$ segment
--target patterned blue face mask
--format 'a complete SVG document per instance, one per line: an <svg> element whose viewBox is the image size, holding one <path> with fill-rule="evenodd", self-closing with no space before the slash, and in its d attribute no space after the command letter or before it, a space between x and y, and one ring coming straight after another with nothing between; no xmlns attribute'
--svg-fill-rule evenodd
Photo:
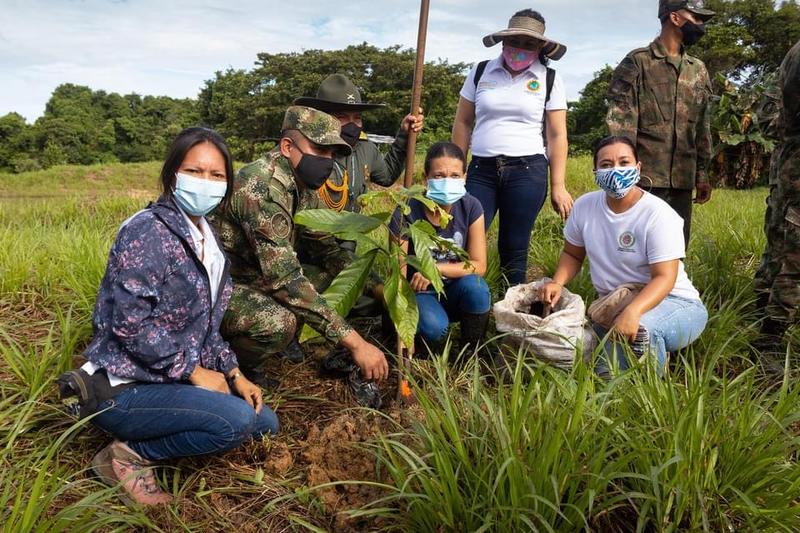
<svg viewBox="0 0 800 533"><path fill-rule="evenodd" d="M595 181L598 186L610 196L616 199L623 199L640 180L640 172L636 166L631 167L618 167L603 169L597 169L595 172Z"/></svg>
<svg viewBox="0 0 800 533"><path fill-rule="evenodd" d="M461 178L435 178L427 180L427 191L426 196L435 202L440 205L452 205L460 199L466 194L465 183L465 179Z"/></svg>
<svg viewBox="0 0 800 533"><path fill-rule="evenodd" d="M204 216L215 208L221 202L225 195L227 188L227 183L224 181L216 181L199 178L188 174L180 173L176 173L176 181L173 196L179 207L186 213L193 216Z"/></svg>

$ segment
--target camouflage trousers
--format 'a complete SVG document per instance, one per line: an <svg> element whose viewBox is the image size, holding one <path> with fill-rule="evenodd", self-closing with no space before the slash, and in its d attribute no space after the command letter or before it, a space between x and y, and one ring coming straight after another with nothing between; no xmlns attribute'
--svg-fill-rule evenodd
<svg viewBox="0 0 800 533"><path fill-rule="evenodd" d="M232 295L221 326L221 332L236 354L240 365L244 371L257 369L270 355L280 352L292 341L298 329L298 320L295 314L264 292L246 285L234 284Z"/></svg>
<svg viewBox="0 0 800 533"><path fill-rule="evenodd" d="M777 184L771 187L765 218L765 231L767 242L760 266L756 274L755 287L761 310L766 303L765 311L766 317L776 322L788 325L795 323L800 305L800 140L783 145L776 162Z"/></svg>
<svg viewBox="0 0 800 533"><path fill-rule="evenodd" d="M267 359L285 348L302 328L303 321L290 310L264 292L246 285L234 284L233 292L221 326L221 332L236 354L241 367L246 370L254 370L261 366ZM333 275L314 265L303 265L303 273L320 293L327 289L333 281ZM363 297L354 309L357 314L372 316L374 306ZM371 291L371 286L364 291Z"/></svg>

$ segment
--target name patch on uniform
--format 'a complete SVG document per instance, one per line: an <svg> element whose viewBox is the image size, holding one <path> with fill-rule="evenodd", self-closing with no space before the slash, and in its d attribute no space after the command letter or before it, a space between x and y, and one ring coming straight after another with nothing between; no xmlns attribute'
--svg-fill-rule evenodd
<svg viewBox="0 0 800 533"><path fill-rule="evenodd" d="M541 87L541 84L536 80L531 80L527 85L527 89L532 92L534 92L534 93L539 91Z"/></svg>
<svg viewBox="0 0 800 533"><path fill-rule="evenodd" d="M478 90L484 89L485 90L492 89L496 88L498 82L494 81L480 81L478 84Z"/></svg>

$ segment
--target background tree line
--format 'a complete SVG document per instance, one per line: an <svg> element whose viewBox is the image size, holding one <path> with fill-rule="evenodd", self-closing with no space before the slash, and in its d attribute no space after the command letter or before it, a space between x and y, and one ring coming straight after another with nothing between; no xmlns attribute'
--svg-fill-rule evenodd
<svg viewBox="0 0 800 533"><path fill-rule="evenodd" d="M310 50L300 53L258 54L254 68L219 71L203 85L196 100L108 93L70 84L58 86L48 102L43 116L30 125L16 112L0 117L0 170L18 172L68 163L85 164L115 161L129 162L161 159L173 135L188 125L204 124L219 130L227 139L237 160L248 161L270 147L279 133L284 109L298 96L313 95L323 78L334 71L346 74L359 86L366 101L387 103L385 108L364 113L365 129L371 133L393 135L409 105L415 51L397 46L380 49L365 43L334 51ZM750 186L764 175L765 161L773 147L774 133L769 127L774 109L769 103L769 81L789 48L800 39L800 8L795 0L776 3L772 0L707 0L705 5L719 13L708 26L708 35L689 51L704 60L715 83L714 135L716 147L713 172L725 185ZM469 64L434 61L426 64L423 104L427 124L420 144L449 137L459 92ZM594 140L605 134L606 92L613 69L607 65L585 86L578 101L571 102L568 116L571 152L578 153L589 151Z"/></svg>

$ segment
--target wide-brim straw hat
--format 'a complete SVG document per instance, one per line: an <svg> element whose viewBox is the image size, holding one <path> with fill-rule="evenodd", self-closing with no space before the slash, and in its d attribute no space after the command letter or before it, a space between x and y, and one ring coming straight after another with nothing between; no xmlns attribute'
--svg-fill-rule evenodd
<svg viewBox="0 0 800 533"><path fill-rule="evenodd" d="M525 16L514 16L509 21L508 28L488 35L483 38L483 42L486 47L490 47L495 45L502 41L504 37L519 36L529 37L546 42L542 51L547 58L554 60L558 60L562 58L566 52L567 46L545 36L545 24L531 17Z"/></svg>

